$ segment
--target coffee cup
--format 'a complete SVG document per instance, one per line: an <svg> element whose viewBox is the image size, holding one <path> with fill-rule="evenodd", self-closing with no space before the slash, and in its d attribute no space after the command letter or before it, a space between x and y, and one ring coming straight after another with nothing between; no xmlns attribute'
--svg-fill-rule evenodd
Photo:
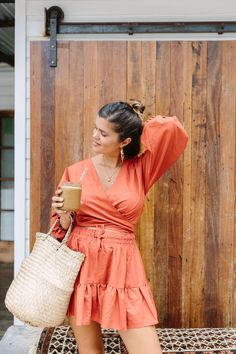
<svg viewBox="0 0 236 354"><path fill-rule="evenodd" d="M64 182L61 187L62 192L59 196L63 198L63 206L59 209L66 211L77 211L80 209L81 201L82 187L80 183L66 182Z"/></svg>

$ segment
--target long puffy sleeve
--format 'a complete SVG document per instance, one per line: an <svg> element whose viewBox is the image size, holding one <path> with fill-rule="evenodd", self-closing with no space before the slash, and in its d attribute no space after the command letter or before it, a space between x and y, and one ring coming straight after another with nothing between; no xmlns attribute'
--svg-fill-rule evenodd
<svg viewBox="0 0 236 354"><path fill-rule="evenodd" d="M52 231L52 235L58 239L58 240L62 240L64 238L66 231L67 230L63 229L60 223L60 222L58 214L52 211L51 213L50 226L51 227L55 221L56 223ZM57 187L61 186L63 183L64 182L68 182L70 181L69 177L68 168L66 168Z"/></svg>
<svg viewBox="0 0 236 354"><path fill-rule="evenodd" d="M176 116L170 117L159 116L149 118L149 119L145 122L141 138L141 143L145 146L145 151L140 157L143 172L145 187L146 194L151 187L166 171L179 157L184 150L187 144L188 138L187 132L186 132Z"/></svg>

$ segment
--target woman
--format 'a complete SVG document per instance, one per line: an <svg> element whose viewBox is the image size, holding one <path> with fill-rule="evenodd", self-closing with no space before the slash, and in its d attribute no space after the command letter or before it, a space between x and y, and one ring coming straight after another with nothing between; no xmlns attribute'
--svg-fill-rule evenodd
<svg viewBox="0 0 236 354"><path fill-rule="evenodd" d="M78 182L85 169L86 173L82 181L82 205L80 211L73 216L74 226L68 242L70 248L83 252L86 257L77 278L67 313L76 338L80 354L100 354L104 353L100 327L117 329L130 354L160 354L161 350L155 326L158 322L156 310L152 294L146 276L139 249L135 240L134 229L142 210L146 194L151 187L178 158L185 148L188 140L187 134L176 117L165 117L161 116L151 117L143 125L142 118L144 107L138 100L130 104L123 102L113 102L102 107L99 111L95 123L92 148L96 155L90 159L80 161L66 168L59 185L66 181ZM58 217L58 222L53 234L59 239L63 237L71 222L71 213L59 210L64 201L60 196L61 190L59 187L52 199L52 205L53 209L52 222ZM146 150L140 155L141 142Z"/></svg>

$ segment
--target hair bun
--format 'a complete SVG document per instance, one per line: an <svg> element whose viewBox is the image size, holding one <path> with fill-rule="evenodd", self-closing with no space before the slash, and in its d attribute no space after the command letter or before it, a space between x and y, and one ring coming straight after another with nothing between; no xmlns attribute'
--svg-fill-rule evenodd
<svg viewBox="0 0 236 354"><path fill-rule="evenodd" d="M142 115L143 111L144 113L145 107L141 102L142 101L131 99L130 100L130 104L133 109L137 114Z"/></svg>

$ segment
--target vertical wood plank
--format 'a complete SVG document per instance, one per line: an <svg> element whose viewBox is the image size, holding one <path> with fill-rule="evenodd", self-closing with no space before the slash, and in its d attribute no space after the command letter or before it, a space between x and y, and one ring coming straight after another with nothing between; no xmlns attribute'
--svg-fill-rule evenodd
<svg viewBox="0 0 236 354"><path fill-rule="evenodd" d="M146 106L147 112L150 116L155 113L155 81L156 59L156 46L155 42L128 42L128 46L127 63L128 67L127 78L127 99L138 99ZM154 189L152 188L147 195L147 197L143 212L138 225L136 229L138 234L136 236L138 241L147 276L151 288L153 291L154 285L155 273L153 260L154 248Z"/></svg>
<svg viewBox="0 0 236 354"><path fill-rule="evenodd" d="M233 246L233 276L231 280L232 282L232 292L233 304L231 309L232 313L232 322L231 326L236 326L236 261L235 263L236 257L236 236L235 238L236 232L236 218L232 218L234 219L234 229L233 236L234 234ZM236 213L236 178L235 176L234 191L234 197L232 192L232 198L234 198L234 208L232 211L232 215ZM236 95L234 95L234 99L235 105L236 107ZM235 160L235 164L234 167L236 171L236 158ZM235 143L235 156L236 154L236 141Z"/></svg>
<svg viewBox="0 0 236 354"><path fill-rule="evenodd" d="M206 192L205 185L206 160L205 143L206 109L206 81L207 47L207 42L192 42L193 58L192 77L193 83L192 94L193 98L192 103L192 164L193 168L192 181L192 207L191 222L193 226L192 235L194 239L192 265L191 290L189 294L191 300L190 322L190 326L194 326L201 327L203 322L203 301L202 301L204 293L204 263L205 255L204 251L205 233L205 196Z"/></svg>
<svg viewBox="0 0 236 354"><path fill-rule="evenodd" d="M55 180L55 188L58 183L66 166L68 166L82 158L83 154L83 118L84 114L83 110L84 98L83 90L84 76L84 65L83 42L67 42L61 41L58 46L58 64L56 69L55 90L56 109L55 112L55 132L56 136L55 145L55 159L56 163Z"/></svg>
<svg viewBox="0 0 236 354"><path fill-rule="evenodd" d="M142 49L140 41L128 41L127 46L127 102L131 99L138 99L143 101L142 98L142 94L140 88L142 87L141 84L141 74L140 76L142 65L142 59L140 54ZM140 222L136 227L136 239L139 246L140 246Z"/></svg>
<svg viewBox="0 0 236 354"><path fill-rule="evenodd" d="M40 224L40 197L41 189L40 183L41 183L39 170L41 170L40 148L41 142L41 70L42 66L41 59L41 45L38 44L38 42L31 42L30 47L30 56L31 60L30 71L30 75L31 79L30 84L30 114L31 118L30 131L31 142L30 157L30 222L30 250L31 252L34 242L34 237L35 233L39 230Z"/></svg>
<svg viewBox="0 0 236 354"><path fill-rule="evenodd" d="M68 125L68 120L69 118L67 114L69 106L69 74L70 76L69 62L70 42L59 42L57 47L58 55L58 61L57 66L55 69L56 72L55 81L55 134L56 138L54 144L55 142L55 149L54 158L56 162L55 178L54 183L55 189L60 180L63 172L66 166L73 162L70 159L71 152L68 147L70 146L70 131Z"/></svg>
<svg viewBox="0 0 236 354"><path fill-rule="evenodd" d="M205 257L205 279L204 292L205 322L209 327L213 327L216 322L218 309L216 307L219 288L218 289L219 269L218 265L219 263L219 192L220 181L219 174L220 148L220 104L222 88L222 46L221 42L209 42L208 47L207 87L207 110L206 133L206 147L207 153L206 176L206 227L205 250L206 255L212 255Z"/></svg>
<svg viewBox="0 0 236 354"><path fill-rule="evenodd" d="M235 104L236 82L236 74L235 70L236 64L236 43L232 41L223 43L224 49L223 53L222 98L220 129L221 138L220 151L220 167L219 171L220 175L220 236L219 245L220 243L219 263L219 301L218 305L219 311L218 315L219 319L218 323L223 324L224 327L232 325L233 291L234 286L232 282L234 270L234 258L233 245L235 237L234 221L235 217L235 194L235 157L236 108Z"/></svg>
<svg viewBox="0 0 236 354"><path fill-rule="evenodd" d="M168 173L165 173L155 185L154 206L155 234L155 254L154 256L156 273L154 289L154 296L157 307L160 326L165 327L168 319L168 303L169 299L168 286L168 241L169 225L166 221L168 217L169 209ZM157 114L169 116L170 104L170 96L171 82L170 69L171 65L170 48L170 42L156 42L156 110Z"/></svg>
<svg viewBox="0 0 236 354"><path fill-rule="evenodd" d="M69 99L68 114L67 112L69 126L71 127L70 132L70 143L69 147L73 155L73 162L83 159L84 149L83 143L84 139L84 118L85 114L84 109L84 69L85 65L84 54L84 42L71 41L70 44L70 61L69 59L70 75L69 79L70 85Z"/></svg>
<svg viewBox="0 0 236 354"><path fill-rule="evenodd" d="M86 45L85 53L85 106L87 108L88 116L85 123L87 135L85 143L86 156L91 156L91 146L92 128L99 108L105 104L115 101L126 100L126 43L122 42L101 41L98 46L95 41L92 45ZM90 58L87 62L86 58Z"/></svg>
<svg viewBox="0 0 236 354"><path fill-rule="evenodd" d="M115 101L124 100L126 99L126 43L118 42L106 41L102 41L99 43L98 52L97 64L98 72L98 88L99 108L105 104Z"/></svg>
<svg viewBox="0 0 236 354"><path fill-rule="evenodd" d="M99 105L98 92L98 85L97 80L98 74L97 70L98 70L97 64L98 56L98 43L95 41L89 41L84 44L84 107L84 137L83 141L84 147L84 158L88 158L91 157L92 131L96 117Z"/></svg>
<svg viewBox="0 0 236 354"><path fill-rule="evenodd" d="M155 243L154 236L154 188L151 188L147 195L147 196L142 215L141 216L139 224L140 242L140 249L144 263L145 268L152 292L154 290L155 276L154 249ZM141 97L141 101L145 104L146 115L150 116L154 115L155 111L155 88L156 66L156 42L142 42L141 49L141 84L139 97Z"/></svg>
<svg viewBox="0 0 236 354"><path fill-rule="evenodd" d="M41 174L40 193L40 225L39 230L43 232L48 232L51 204L51 200L54 190L52 183L54 179L55 169L55 161L54 157L55 139L55 97L54 93L55 87L55 70L49 66L48 60L49 56L49 42L44 42L42 45L42 50L41 63L46 63L42 66L41 73L42 77L41 86L41 142L40 146L41 148L41 169L38 174Z"/></svg>
<svg viewBox="0 0 236 354"><path fill-rule="evenodd" d="M233 246L233 276L231 280L232 282L232 293L233 303L231 311L232 311L232 322L231 326L236 326L236 261L235 263L236 257L236 236L235 238L236 232L236 218L232 218L234 219L234 228L233 236L234 238L232 248ZM234 197L232 193L232 198L234 198L234 205L234 209L232 210L232 214L235 214L236 212L235 207L236 209L236 178L235 176L234 191ZM235 144L235 156L236 154L236 142ZM235 171L236 169L236 158L235 160ZM235 98L235 107L236 105L236 96Z"/></svg>
<svg viewBox="0 0 236 354"><path fill-rule="evenodd" d="M108 41L101 41L98 46L97 69L97 78L98 92L97 90L99 108L105 104L113 101L113 92L115 92L115 84L113 81L113 60L112 62L113 54L113 46L112 42Z"/></svg>
<svg viewBox="0 0 236 354"><path fill-rule="evenodd" d="M166 116L170 116L170 106L171 84L171 79L170 75L171 69L171 42L156 42L156 60L157 64L156 75L156 109L159 114Z"/></svg>
<svg viewBox="0 0 236 354"><path fill-rule="evenodd" d="M143 97L140 91L140 89L142 86L141 72L142 64L142 58L140 54L142 50L142 43L139 41L129 41L127 47L127 100L132 99L139 99L143 102Z"/></svg>
<svg viewBox="0 0 236 354"><path fill-rule="evenodd" d="M112 83L110 88L112 91L112 100L119 101L126 101L126 97L127 91L126 93L127 67L127 42L117 41L118 42L113 42L112 55Z"/></svg>
<svg viewBox="0 0 236 354"><path fill-rule="evenodd" d="M183 238L182 261L182 302L181 309L182 313L181 326L188 328L190 325L190 295L189 297L191 286L190 288L192 274L191 271L193 248L194 241L192 237L192 232L193 226L191 223L191 186L192 180L191 157L191 151L192 141L191 137L192 125L192 77L188 74L192 72L192 47L191 42L184 42L183 81L184 98L183 107L184 126L189 136L187 147L184 152L183 171L183 213L182 217L183 219Z"/></svg>
<svg viewBox="0 0 236 354"><path fill-rule="evenodd" d="M181 293L182 289L181 285L182 273L183 224L183 200L182 196L183 180L183 154L169 171L169 206L170 204L168 219L169 224L168 245L168 261L169 277L168 288L169 295L168 310L169 316L168 321L168 325L174 327L178 327L181 322L182 310ZM184 74L183 70L184 56L184 51L183 49L184 43L180 42L172 42L171 45L171 94L170 109L171 115L176 115L181 123L183 124L183 103L184 99L183 80Z"/></svg>

